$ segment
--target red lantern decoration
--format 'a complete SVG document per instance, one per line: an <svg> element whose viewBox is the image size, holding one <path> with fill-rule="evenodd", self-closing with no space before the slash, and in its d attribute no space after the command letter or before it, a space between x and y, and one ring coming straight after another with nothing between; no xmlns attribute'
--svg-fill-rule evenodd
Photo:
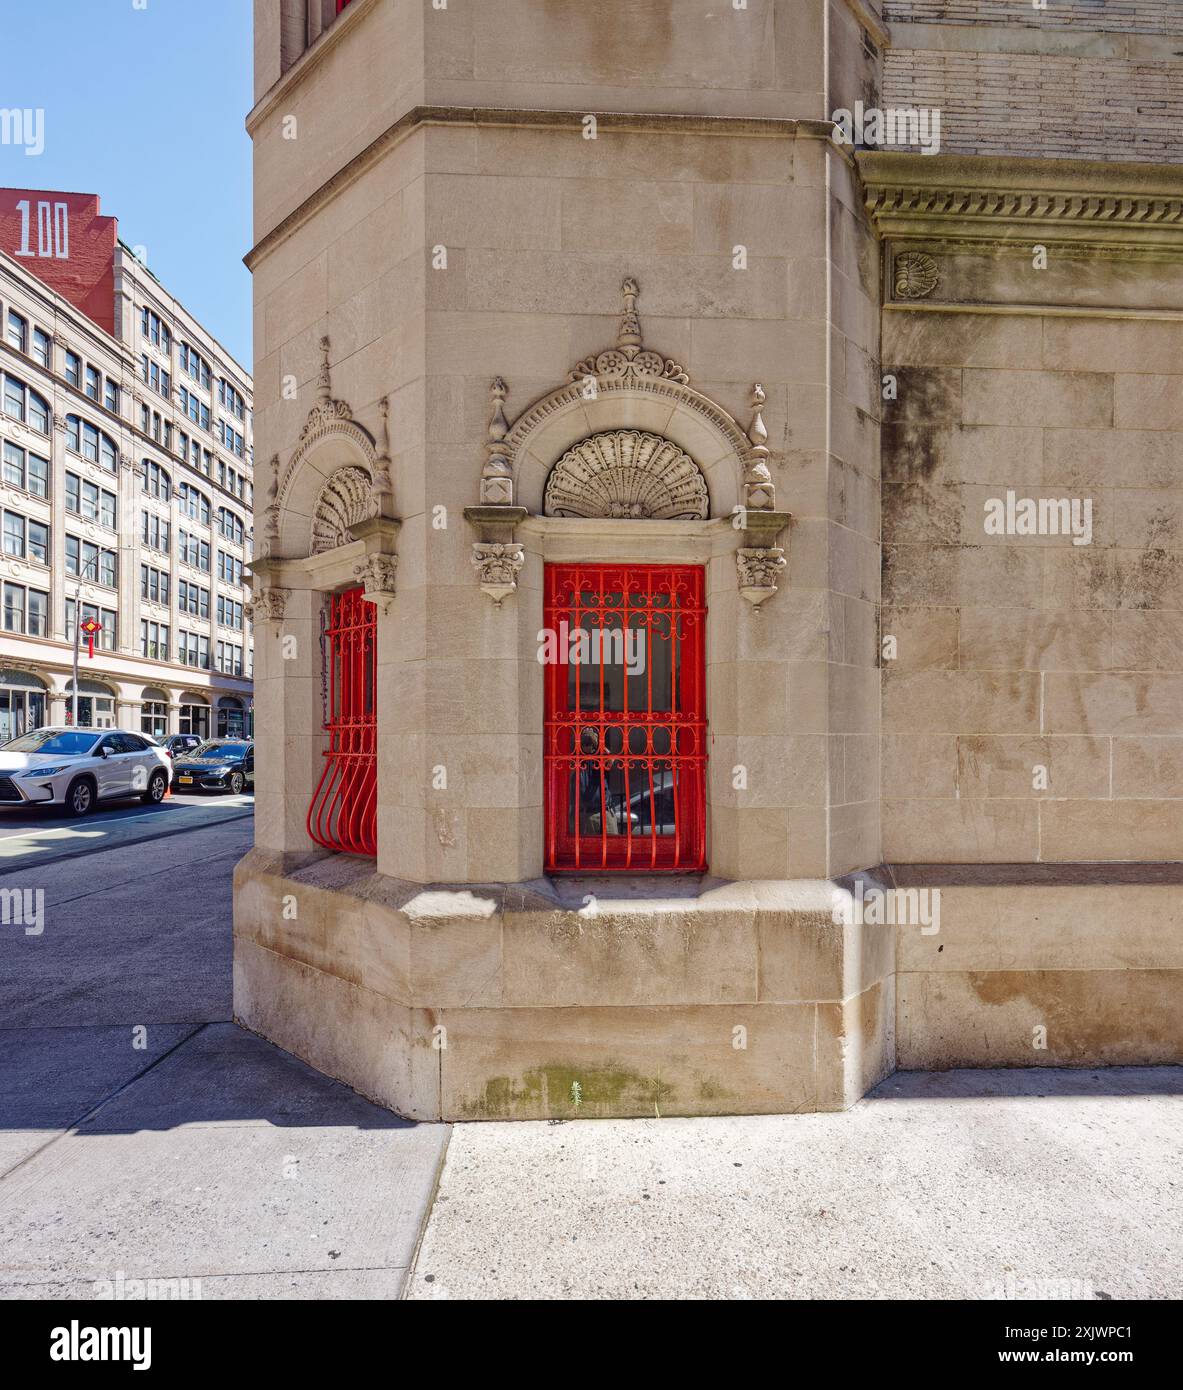
<svg viewBox="0 0 1183 1390"><path fill-rule="evenodd" d="M82 621L80 631L86 635L88 643L88 656L93 660L94 652L94 635L102 630L102 625L96 619L89 617Z"/></svg>

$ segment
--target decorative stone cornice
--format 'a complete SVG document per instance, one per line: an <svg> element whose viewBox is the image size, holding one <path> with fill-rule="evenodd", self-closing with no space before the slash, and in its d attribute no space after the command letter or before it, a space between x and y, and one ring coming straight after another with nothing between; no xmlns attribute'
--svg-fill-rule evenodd
<svg viewBox="0 0 1183 1390"><path fill-rule="evenodd" d="M1013 241L1174 258L1183 256L1183 166L1110 163L1082 160L1007 159L994 156L924 155L861 151L857 156L869 216L881 237L951 243L996 243Z"/></svg>

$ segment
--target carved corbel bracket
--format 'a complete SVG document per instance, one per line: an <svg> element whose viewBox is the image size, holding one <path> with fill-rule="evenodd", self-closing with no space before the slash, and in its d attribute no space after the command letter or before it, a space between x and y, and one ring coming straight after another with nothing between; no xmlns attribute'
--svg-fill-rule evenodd
<svg viewBox="0 0 1183 1390"><path fill-rule="evenodd" d="M396 593L397 555L377 553L365 556L363 561L354 567L354 574L363 581L363 599L375 603L383 614L387 613Z"/></svg>
<svg viewBox="0 0 1183 1390"><path fill-rule="evenodd" d="M505 598L516 590L517 576L525 562L524 546L514 540L514 528L529 515L526 507L499 505L481 505L464 508L464 516L478 533L478 540L473 544L472 562L477 571L480 587L499 608Z"/></svg>
<svg viewBox="0 0 1183 1390"><path fill-rule="evenodd" d="M400 523L397 519L371 517L353 526L353 536L365 544L366 553L353 569L353 575L361 580L363 587L363 599L375 603L383 614L388 613L396 593L396 580L398 561L395 545Z"/></svg>
<svg viewBox="0 0 1183 1390"><path fill-rule="evenodd" d="M776 593L780 575L787 565L785 548L777 544L780 534L792 519L790 513L767 510L744 513L743 545L736 552L736 557L740 594L753 605L754 611L759 612L761 605Z"/></svg>
<svg viewBox="0 0 1183 1390"><path fill-rule="evenodd" d="M284 616L287 601L290 597L291 590L280 587L262 587L254 591L253 601L247 605L248 615L254 623L270 620L281 622Z"/></svg>

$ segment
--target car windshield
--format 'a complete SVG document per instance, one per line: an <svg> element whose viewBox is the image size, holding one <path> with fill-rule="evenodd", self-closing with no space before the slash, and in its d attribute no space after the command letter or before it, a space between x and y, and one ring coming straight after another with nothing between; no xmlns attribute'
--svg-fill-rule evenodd
<svg viewBox="0 0 1183 1390"><path fill-rule="evenodd" d="M207 743L194 749L187 755L189 758L212 761L224 761L228 759L237 759L245 753L246 745L239 743Z"/></svg>
<svg viewBox="0 0 1183 1390"><path fill-rule="evenodd" d="M54 731L40 730L16 738L3 745L5 751L24 753L37 753L49 755L78 755L88 753L99 737L95 733L75 730L69 731Z"/></svg>

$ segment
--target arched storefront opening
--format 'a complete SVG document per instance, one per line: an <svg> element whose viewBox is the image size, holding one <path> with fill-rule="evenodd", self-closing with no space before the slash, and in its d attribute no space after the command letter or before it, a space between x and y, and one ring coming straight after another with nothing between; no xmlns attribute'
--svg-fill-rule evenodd
<svg viewBox="0 0 1183 1390"><path fill-rule="evenodd" d="M168 698L166 692L158 688L149 687L142 690L141 732L158 739L166 736L168 732Z"/></svg>
<svg viewBox="0 0 1183 1390"><path fill-rule="evenodd" d="M81 728L111 728L115 726L116 709L114 692L101 682L83 679L78 682L77 726ZM74 687L72 680L67 683L65 723L71 725L75 724L73 695Z"/></svg>
<svg viewBox="0 0 1183 1390"><path fill-rule="evenodd" d="M210 707L208 701L187 692L182 698L179 714L179 732L185 734L193 734L205 739L210 738Z"/></svg>
<svg viewBox="0 0 1183 1390"><path fill-rule="evenodd" d="M245 714L241 700L234 697L223 697L218 700L217 717L217 737L242 738L246 733Z"/></svg>
<svg viewBox="0 0 1183 1390"><path fill-rule="evenodd" d="M0 743L45 725L48 713L47 685L38 677L24 670L0 671Z"/></svg>

